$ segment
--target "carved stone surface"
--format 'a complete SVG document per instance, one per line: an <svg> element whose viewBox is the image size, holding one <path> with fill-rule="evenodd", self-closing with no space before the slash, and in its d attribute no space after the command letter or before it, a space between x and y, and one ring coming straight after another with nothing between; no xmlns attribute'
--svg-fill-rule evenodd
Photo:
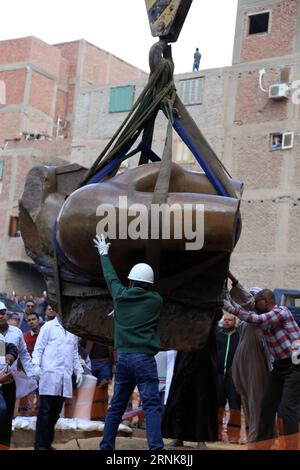
<svg viewBox="0 0 300 470"><path fill-rule="evenodd" d="M113 343L113 318L106 315L114 308L101 273L99 256L92 243L98 221L96 214L97 205L102 202L117 204L117 198L120 194L127 195L130 203L143 202L148 208L151 203L151 196L159 169L159 163L141 166L101 183L85 187L74 192L87 170L77 165L68 165L60 168L41 166L33 168L28 175L20 204L20 227L26 250L32 258L45 278L50 302L55 307L57 303L53 274L54 266L52 235L53 227L60 212L57 228L57 241L64 253L60 268L63 322L67 329L80 336L106 343ZM160 258L158 282L155 287L162 295L164 301L159 328L161 339L161 347L189 351L202 348L206 341L214 319L221 316L222 291L234 245L236 224L239 213L239 199L219 197L205 175L188 172L173 163L168 203L205 203L205 235L204 250L185 251L182 240L159 241ZM134 263L146 261L148 242L144 240L112 240L111 258L121 279L125 284L128 271ZM238 182L232 182L239 193L242 185Z"/></svg>

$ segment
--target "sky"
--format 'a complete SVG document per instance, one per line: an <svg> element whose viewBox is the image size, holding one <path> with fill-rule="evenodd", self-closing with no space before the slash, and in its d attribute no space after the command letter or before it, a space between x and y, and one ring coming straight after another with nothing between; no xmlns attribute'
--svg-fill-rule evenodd
<svg viewBox="0 0 300 470"><path fill-rule="evenodd" d="M157 41L151 34L144 0L12 0L8 0L1 5L1 17L0 40L24 37L32 35L50 44L84 39L134 65L148 72L148 55L151 45ZM238 0L193 0L192 4L178 40L172 47L176 74L192 71L193 55L197 46L202 54L200 69L206 69L231 65L237 6Z"/></svg>

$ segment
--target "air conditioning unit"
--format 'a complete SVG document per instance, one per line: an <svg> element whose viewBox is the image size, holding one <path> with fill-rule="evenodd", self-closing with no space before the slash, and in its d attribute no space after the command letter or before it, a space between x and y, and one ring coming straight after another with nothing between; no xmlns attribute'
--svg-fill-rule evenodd
<svg viewBox="0 0 300 470"><path fill-rule="evenodd" d="M279 83L281 84L274 84L270 86L269 91L269 98L274 99L281 99L288 98L289 94L289 88L288 84L284 83Z"/></svg>

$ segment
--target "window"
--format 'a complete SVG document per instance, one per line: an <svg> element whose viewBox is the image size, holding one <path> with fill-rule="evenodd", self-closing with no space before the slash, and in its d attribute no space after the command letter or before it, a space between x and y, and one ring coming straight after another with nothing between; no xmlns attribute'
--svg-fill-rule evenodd
<svg viewBox="0 0 300 470"><path fill-rule="evenodd" d="M271 134L270 139L270 147L271 151L281 150L285 150L293 148L294 142L294 132L286 132L284 133L277 133Z"/></svg>
<svg viewBox="0 0 300 470"><path fill-rule="evenodd" d="M6 103L6 85L4 81L0 80L0 105L5 105Z"/></svg>
<svg viewBox="0 0 300 470"><path fill-rule="evenodd" d="M15 216L11 216L10 219L9 232L9 236L12 237L20 237L19 221L19 217Z"/></svg>
<svg viewBox="0 0 300 470"><path fill-rule="evenodd" d="M195 79L183 80L179 81L178 86L178 94L184 105L201 104L202 94L203 78L197 78Z"/></svg>
<svg viewBox="0 0 300 470"><path fill-rule="evenodd" d="M56 124L56 138L65 138L66 136L67 121L65 119L59 118L58 117Z"/></svg>
<svg viewBox="0 0 300 470"><path fill-rule="evenodd" d="M282 149L289 149L293 148L294 140L294 133L292 132L287 132L283 134L282 143Z"/></svg>
<svg viewBox="0 0 300 470"><path fill-rule="evenodd" d="M123 87L115 87L110 89L109 108L109 113L118 112L125 112L130 110L133 104L134 98L135 86L125 86Z"/></svg>
<svg viewBox="0 0 300 470"><path fill-rule="evenodd" d="M265 12L263 13L249 15L249 35L264 33L268 33L269 29L269 24L270 14L269 12Z"/></svg>
<svg viewBox="0 0 300 470"><path fill-rule="evenodd" d="M173 160L178 163L192 163L196 162L196 160L194 156L187 146L186 146L184 142L180 140L179 142L179 140L175 142L173 154L174 156Z"/></svg>
<svg viewBox="0 0 300 470"><path fill-rule="evenodd" d="M3 179L4 163L4 161L2 160L0 160L0 181L4 180Z"/></svg>
<svg viewBox="0 0 300 470"><path fill-rule="evenodd" d="M281 150L282 142L282 134L278 133L279 134L271 134L271 138L270 142L271 150L273 151L277 150Z"/></svg>

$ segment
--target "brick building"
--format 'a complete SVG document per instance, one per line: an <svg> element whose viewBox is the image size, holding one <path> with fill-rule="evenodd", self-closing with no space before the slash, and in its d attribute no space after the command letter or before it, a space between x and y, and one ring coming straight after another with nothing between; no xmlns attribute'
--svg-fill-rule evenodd
<svg viewBox="0 0 300 470"><path fill-rule="evenodd" d="M299 92L295 81L300 79L300 2L296 0L239 0L232 66L178 75L175 79L179 94L198 125L233 177L244 180L245 188L242 204L243 229L241 238L232 258L232 269L247 286L253 284L269 287L300 288L300 227L298 221L300 213L300 151ZM0 53L0 80L3 73L18 74L18 87L7 88L7 95L11 97L11 103L0 107L0 138L5 148L0 159L5 160L2 191L0 201L1 236L3 241L1 252L1 286L8 289L16 285L16 277L23 279L25 271L20 275L20 263L28 268L19 238L8 236L9 220L17 215L17 200L26 171L36 161L56 158L80 163L89 166L99 154L124 119L128 110L146 83L146 74L83 41L55 46L49 46L34 38L19 40L32 43L24 48L23 56L11 58ZM173 148L174 160L192 169L199 169L187 148L175 136ZM159 116L154 138L154 146L158 154L162 152L166 122ZM18 132L25 132L25 138L33 132L32 141L16 140ZM18 50L13 41L0 42L0 51L11 42L13 51ZM35 138L37 132L43 134L40 139ZM42 98L45 92L45 102L38 93L42 89ZM8 129L4 121L13 123ZM36 122L43 123L43 128L37 127ZM46 64L41 60L49 54ZM52 89L48 81L52 79L54 83ZM40 52L42 45L45 49L44 54ZM26 276L31 284L33 277ZM3 134L3 125L7 133Z"/></svg>
<svg viewBox="0 0 300 470"><path fill-rule="evenodd" d="M300 133L299 104L294 103L296 90L292 88L295 80L300 79L300 57L299 52L300 30L300 2L293 0L239 0L232 66L223 68L178 75L175 78L178 92L196 122L233 177L241 179L246 184L242 205L243 228L242 235L232 258L232 268L246 285L258 285L270 287L300 288L300 226L298 222L300 211ZM75 137L72 147L72 160L81 163L94 158L124 117L123 113L113 113L109 106L110 87L96 87L92 90L81 90L74 121ZM193 169L200 169L189 152L179 139L174 138L173 159ZM162 151L166 124L164 118L159 118L154 140L154 146L158 152ZM123 83L135 87L137 97L144 85L143 81ZM278 84L283 84L283 97L278 96ZM291 87L290 95L285 97L285 84ZM264 67L265 73L262 77L260 89L260 71ZM275 97L269 97L269 88L272 92Z"/></svg>
<svg viewBox="0 0 300 470"><path fill-rule="evenodd" d="M1 241L0 252L0 290L10 292L14 290L20 294L31 293L40 294L44 288L43 282L31 261L26 255L18 230L18 202L26 175L33 165L40 163L58 164L70 160L73 137L74 114L79 94L86 87L104 86L117 83L121 80L137 80L148 75L135 67L83 40L55 45L49 45L34 37L25 38L0 42L0 237Z"/></svg>

